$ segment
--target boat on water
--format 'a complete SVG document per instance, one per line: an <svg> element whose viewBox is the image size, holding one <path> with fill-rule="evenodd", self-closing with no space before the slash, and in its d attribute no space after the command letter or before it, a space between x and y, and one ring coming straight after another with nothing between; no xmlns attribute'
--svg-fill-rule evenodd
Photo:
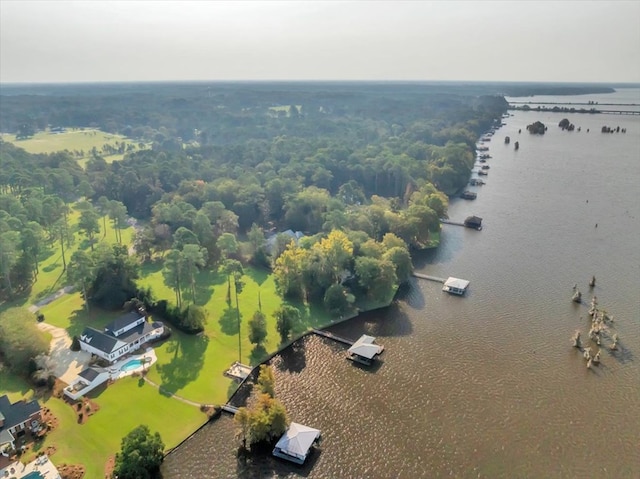
<svg viewBox="0 0 640 479"><path fill-rule="evenodd" d="M506 136L504 140L505 145L506 144L509 144L510 142L510 137L508 136Z"/></svg>
<svg viewBox="0 0 640 479"><path fill-rule="evenodd" d="M459 196L463 199L472 200L477 198L477 194L474 192L467 190L466 190Z"/></svg>
<svg viewBox="0 0 640 479"><path fill-rule="evenodd" d="M477 146L476 149L478 151L488 151L489 149L488 147L484 146Z"/></svg>
<svg viewBox="0 0 640 479"><path fill-rule="evenodd" d="M481 168L482 170L486 170L490 169L490 165L482 165Z"/></svg>
<svg viewBox="0 0 640 479"><path fill-rule="evenodd" d="M469 184L472 186L480 186L486 184L482 179L476 178L472 178L469 180Z"/></svg>
<svg viewBox="0 0 640 479"><path fill-rule="evenodd" d="M488 171L483 169L482 169L478 171L478 175L488 176L486 175L488 175Z"/></svg>

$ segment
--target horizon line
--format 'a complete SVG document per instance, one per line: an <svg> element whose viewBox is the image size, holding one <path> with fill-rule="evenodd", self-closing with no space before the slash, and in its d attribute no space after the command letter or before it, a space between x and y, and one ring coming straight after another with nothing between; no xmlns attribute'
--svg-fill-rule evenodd
<svg viewBox="0 0 640 479"><path fill-rule="evenodd" d="M397 79L195 79L191 80L185 79L169 79L165 80L113 80L43 81L0 81L0 86L33 86L56 85L104 85L127 84L165 84L228 83L244 84L269 83L295 83L299 84L310 83L357 83L380 84L410 84L443 83L492 84L541 84L564 85L626 85L640 87L640 81L584 81L518 80L461 80L451 79L447 80L437 79L413 79L409 80Z"/></svg>

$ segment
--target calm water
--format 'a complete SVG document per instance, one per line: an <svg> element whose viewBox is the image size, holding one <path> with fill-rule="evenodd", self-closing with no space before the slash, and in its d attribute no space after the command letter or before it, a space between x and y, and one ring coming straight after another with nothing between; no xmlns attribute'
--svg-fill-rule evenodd
<svg viewBox="0 0 640 479"><path fill-rule="evenodd" d="M569 119L583 131L563 132L556 126L563 115L517 112L490 142L491 170L475 201L453 200L450 210L451 219L461 219L472 213L485 218L482 232L444 224L440 249L415 259L416 270L437 276L458 276L472 281L466 298L445 295L438 284L416 279L406 297L384 313L371 314L332 328L335 333L355 339L366 331L387 347L378 369L360 369L344 359L345 347L319 337L309 337L274 360L278 393L294 420L323 430L323 444L303 468L282 463L264 455L251 460L238 458L232 419L225 416L203 429L167 458L163 467L164 478L244 477L380 478L487 477L581 477L640 478L640 138L640 116L569 115ZM595 291L601 307L613 314L623 350L615 355L604 352L601 366L588 371L581 354L570 346L570 336L577 330L588 333L587 307L570 302L576 282L587 300L592 296L587 283L592 274L597 276ZM524 126L539 119L550 127L543 137L529 136ZM627 134L600 134L604 125L627 127ZM512 145L503 145L504 135L511 135ZM630 94L640 104L640 90ZM514 151L513 141L520 141L520 151Z"/></svg>

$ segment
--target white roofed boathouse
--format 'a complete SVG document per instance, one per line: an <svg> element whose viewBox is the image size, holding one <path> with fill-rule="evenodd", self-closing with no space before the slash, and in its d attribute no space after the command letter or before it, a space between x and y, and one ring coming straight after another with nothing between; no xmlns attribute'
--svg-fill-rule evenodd
<svg viewBox="0 0 640 479"><path fill-rule="evenodd" d="M348 354L347 358L353 361L361 363L366 365L370 365L377 355L381 354L385 348L381 345L375 344L375 337L363 335L348 349Z"/></svg>
<svg viewBox="0 0 640 479"><path fill-rule="evenodd" d="M453 277L449 277L445 282L443 287L443 291L453 294L460 295L464 295L468 287L470 282L466 280Z"/></svg>
<svg viewBox="0 0 640 479"><path fill-rule="evenodd" d="M303 464L310 452L313 445L319 441L321 434L320 430L292 422L287 430L274 447L273 456L291 461L298 464Z"/></svg>

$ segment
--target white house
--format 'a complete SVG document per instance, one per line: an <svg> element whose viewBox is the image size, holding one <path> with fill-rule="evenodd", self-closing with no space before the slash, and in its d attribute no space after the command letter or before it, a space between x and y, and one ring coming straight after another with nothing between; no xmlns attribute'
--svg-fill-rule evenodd
<svg viewBox="0 0 640 479"><path fill-rule="evenodd" d="M89 367L80 372L77 378L63 390L64 394L72 400L76 400L105 382L110 378L110 372L102 368Z"/></svg>
<svg viewBox="0 0 640 479"><path fill-rule="evenodd" d="M136 350L144 344L161 336L165 330L162 322L147 322L145 316L137 312L130 312L118 318L109 324L101 331L90 327L86 327L80 337L80 345L81 349L113 363L125 354Z"/></svg>

